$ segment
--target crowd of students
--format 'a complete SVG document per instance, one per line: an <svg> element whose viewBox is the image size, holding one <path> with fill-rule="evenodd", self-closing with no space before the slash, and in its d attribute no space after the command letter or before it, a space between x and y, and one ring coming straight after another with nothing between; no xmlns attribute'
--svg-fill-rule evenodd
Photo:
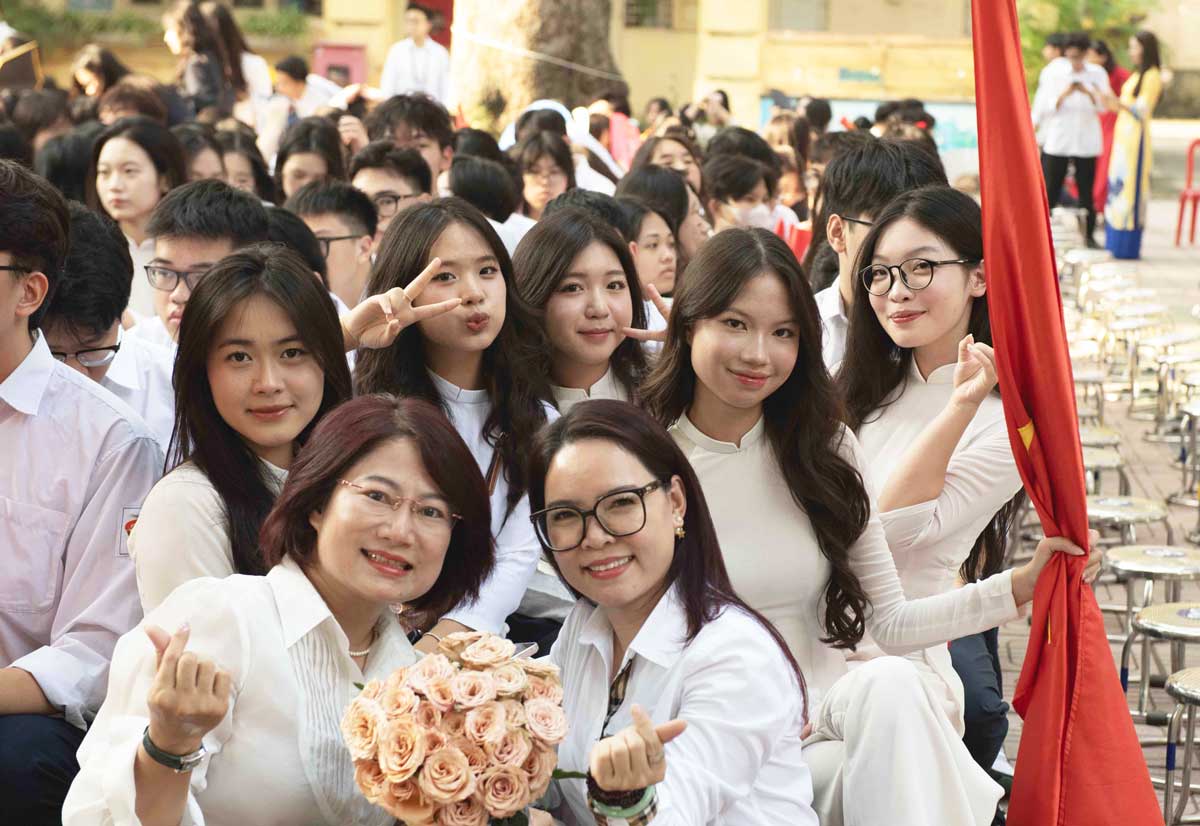
<svg viewBox="0 0 1200 826"><path fill-rule="evenodd" d="M626 168L609 140L610 125L632 117L619 93L596 103L586 127L554 100L531 105L501 138L455 124L439 101L419 90L315 108L272 139L254 129L255 62L242 63L244 84L219 89L208 44L240 39L227 8L183 3L167 16L184 65L173 88L130 79L103 48L81 54L73 99L30 91L9 102L26 155L0 164L0 559L0 821L28 824L390 823L358 790L337 726L358 685L410 664L453 632L486 631L538 645L562 676L569 730L558 763L592 778L557 781L533 813L533 824L994 824L1003 789L989 776L1007 729L994 629L1026 611L1051 553L1086 554L1060 537L1040 541L1031 562L1010 567L1008 543L1023 494L1007 438L991 346L979 204L948 184L920 101L884 104L874 124L832 132L827 102L775 114L762 134L734 124L719 93L698 106L652 101ZM803 263L781 235L794 225L813 229Z"/></svg>

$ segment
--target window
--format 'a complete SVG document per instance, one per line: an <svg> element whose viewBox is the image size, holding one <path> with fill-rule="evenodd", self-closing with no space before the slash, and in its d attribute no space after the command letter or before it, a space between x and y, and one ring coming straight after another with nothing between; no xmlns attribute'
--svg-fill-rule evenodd
<svg viewBox="0 0 1200 826"><path fill-rule="evenodd" d="M824 31L828 28L827 9L827 0L770 0L770 29L775 30L812 31Z"/></svg>
<svg viewBox="0 0 1200 826"><path fill-rule="evenodd" d="M323 0L279 0L279 9L296 9L307 15L316 16L322 16L323 12Z"/></svg>
<svg viewBox="0 0 1200 826"><path fill-rule="evenodd" d="M625 26L632 27L672 28L672 0L625 0Z"/></svg>

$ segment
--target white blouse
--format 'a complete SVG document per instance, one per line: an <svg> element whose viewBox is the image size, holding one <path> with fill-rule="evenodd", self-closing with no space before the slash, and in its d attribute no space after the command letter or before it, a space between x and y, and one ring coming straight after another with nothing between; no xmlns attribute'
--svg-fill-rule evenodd
<svg viewBox="0 0 1200 826"><path fill-rule="evenodd" d="M740 446L712 439L701 432L684 416L670 430L698 475L722 548L733 586L740 597L770 620L784 637L806 677L811 705L816 708L828 687L848 670L843 652L823 643L824 589L832 569L820 549L809 518L794 501L767 439L762 418L742 439ZM866 529L849 550L849 561L870 602L865 626L886 654L902 654L997 626L1020 615L1012 597L1011 570L949 593L907 601L874 504ZM865 475L861 449L853 434L845 430L838 451Z"/></svg>
<svg viewBox="0 0 1200 826"><path fill-rule="evenodd" d="M264 577L239 575L221 579L196 579L177 590L138 627L119 639L114 655L107 698L78 752L80 769L63 807L63 826L137 826L134 763L149 717L147 698L155 673L156 652L142 627L151 623L173 633L184 621L191 625L188 649L211 658L232 677L231 705L225 719L202 740L209 754L191 774L187 805L179 826L274 826L278 824L387 826L395 820L365 800L355 786L353 763L340 735L341 715L358 692L353 683L385 678L394 670L414 663L417 657L398 622L386 622L371 650L365 674L349 656L349 640L317 591L294 562L287 558Z"/></svg>
<svg viewBox="0 0 1200 826"><path fill-rule="evenodd" d="M236 572L224 502L206 474L189 461L178 466L155 485L146 498L137 522L129 539L130 552L134 560L138 589L144 611L148 613L156 608L180 585L201 577L225 578ZM263 462L276 491L282 488L287 471Z"/></svg>
<svg viewBox="0 0 1200 826"><path fill-rule="evenodd" d="M559 412L564 415L577 403L591 399L606 399L622 401L629 401L629 394L627 388L618 380L611 367L595 384L586 389L552 386L552 390Z"/></svg>
<svg viewBox="0 0 1200 826"><path fill-rule="evenodd" d="M915 600L955 589L958 572L979 535L995 515L1022 487L1008 436L1001 399L992 393L983 401L958 444L947 468L945 486L939 498L879 514L905 595ZM954 363L933 370L927 380L923 378L914 363L906 383L894 400L859 428L858 435L876 489L882 489L890 474L931 420L942 412L953 394ZM952 665L947 647L941 644L908 655L944 702L952 721L962 727L963 686Z"/></svg>
<svg viewBox="0 0 1200 826"><path fill-rule="evenodd" d="M473 629L503 635L506 627L505 619L519 608L528 587L533 583L536 590L558 595L567 595L555 578L552 582L545 573L535 572L542 551L531 522L528 496L523 496L510 515L507 508L508 484L500 468L490 498L493 536L496 544L496 565L480 590L479 598L475 602L462 604L444 617ZM464 390L430 371L430 376L449 410L451 422L473 455L485 480L493 459L494 447L484 438L483 427L492 408L487 390ZM546 404L548 420L558 418L558 411ZM564 596L557 602L567 602Z"/></svg>
<svg viewBox="0 0 1200 826"><path fill-rule="evenodd" d="M631 643L617 672L633 661L624 699L604 731L612 669L613 631L604 610L582 599L574 606L549 656L562 670L565 710L571 727L558 750L560 769L586 771L591 749L598 740L632 725L631 706L639 703L657 725L679 717L688 723L684 733L664 747L668 766L666 780L657 786L658 810L654 826L818 826L812 803L811 778L802 754L800 734L804 723L804 703L793 674L777 643L757 621L740 609L728 608L704 626L691 642L686 642L687 618L680 598L674 587L660 600ZM573 826L594 826L583 780L555 781L564 801L558 816Z"/></svg>
<svg viewBox="0 0 1200 826"><path fill-rule="evenodd" d="M175 398L172 380L175 351L159 346L144 338L126 334L121 338L120 347L99 383L137 412L147 424L165 454L168 450L175 419Z"/></svg>
<svg viewBox="0 0 1200 826"><path fill-rule="evenodd" d="M126 236L133 265L133 276L131 284L131 294L127 307L141 320L156 316L153 301L155 289L151 286L145 268L154 257L155 249L154 238L147 238L140 244Z"/></svg>

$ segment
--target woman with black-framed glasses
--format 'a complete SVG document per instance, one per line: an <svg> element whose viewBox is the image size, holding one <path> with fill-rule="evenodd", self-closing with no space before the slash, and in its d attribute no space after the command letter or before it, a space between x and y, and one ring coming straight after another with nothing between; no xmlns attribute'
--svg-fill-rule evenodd
<svg viewBox="0 0 1200 826"><path fill-rule="evenodd" d="M734 594L697 476L669 434L645 412L620 400L583 401L542 431L532 445L529 467L531 518L551 563L577 600L548 658L562 671L569 730L558 751L560 767L589 771L590 779L559 781L548 796L556 815L567 823L617 822L744 826L769 822L816 826L809 775L800 748L805 709L804 679L778 631ZM714 744L722 758L712 761Z"/></svg>

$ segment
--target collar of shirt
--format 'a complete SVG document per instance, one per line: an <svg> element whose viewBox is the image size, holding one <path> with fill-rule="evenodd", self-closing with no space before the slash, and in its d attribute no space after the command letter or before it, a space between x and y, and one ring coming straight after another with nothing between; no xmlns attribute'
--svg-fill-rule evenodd
<svg viewBox="0 0 1200 826"><path fill-rule="evenodd" d="M583 401L596 396L603 398L610 398L616 389L616 381L610 364L610 366L606 373L589 388L571 388L552 386L556 398L561 401Z"/></svg>
<svg viewBox="0 0 1200 826"><path fill-rule="evenodd" d="M122 340L121 345L115 354L104 377L124 388L135 392L143 387L139 374L137 354L135 351L137 344L131 344L130 339L127 337Z"/></svg>
<svg viewBox="0 0 1200 826"><path fill-rule="evenodd" d="M712 453L732 454L745 450L759 441L765 432L765 418L761 417L751 429L742 437L740 446L729 442L719 441L708 436L701 431L685 415L680 417L673 427L678 429L691 443Z"/></svg>
<svg viewBox="0 0 1200 826"><path fill-rule="evenodd" d="M918 384L936 385L945 384L953 384L954 374L957 364L956 362L943 365L933 370L927 378L923 377L918 369L915 357L913 356L910 367L910 377Z"/></svg>
<svg viewBox="0 0 1200 826"><path fill-rule="evenodd" d="M622 666L636 654L666 669L670 669L678 660L686 646L687 630L687 618L676 587L672 586L660 600L642 625L626 652ZM613 631L604 609L597 605L584 624L576 641L580 646L593 646L605 661L611 674L612 669Z"/></svg>
<svg viewBox="0 0 1200 826"><path fill-rule="evenodd" d="M461 388L438 375L431 370L427 370L429 375L442 397L449 401L454 401L466 404L487 404L489 399L487 390L470 390Z"/></svg>
<svg viewBox="0 0 1200 826"><path fill-rule="evenodd" d="M0 399L21 413L32 416L37 414L40 403L55 368L55 361L42 335L37 331L37 337L31 350L18 366L0 385Z"/></svg>
<svg viewBox="0 0 1200 826"><path fill-rule="evenodd" d="M837 281L832 284L814 295L814 299L818 307L820 317L822 321L838 320L844 323L849 323Z"/></svg>

